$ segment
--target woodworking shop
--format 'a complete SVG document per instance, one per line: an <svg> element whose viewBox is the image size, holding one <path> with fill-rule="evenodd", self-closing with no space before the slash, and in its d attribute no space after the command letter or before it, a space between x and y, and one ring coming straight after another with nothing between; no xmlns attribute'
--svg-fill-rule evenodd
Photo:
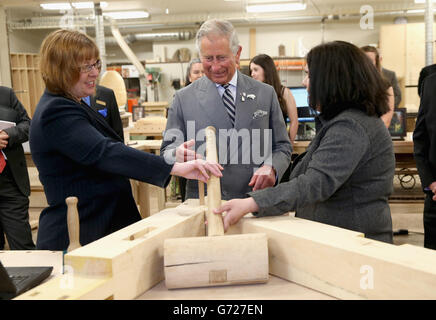
<svg viewBox="0 0 436 320"><path fill-rule="evenodd" d="M285 301L384 300L436 300L436 107L436 33L434 0L93 0L0 0L0 300L141 300L167 319L237 317L269 320L272 310L288 311Z"/></svg>

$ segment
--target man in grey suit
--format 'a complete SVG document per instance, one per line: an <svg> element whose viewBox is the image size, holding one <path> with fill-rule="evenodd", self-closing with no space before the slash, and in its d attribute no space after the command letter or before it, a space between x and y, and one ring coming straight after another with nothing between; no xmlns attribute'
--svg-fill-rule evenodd
<svg viewBox="0 0 436 320"><path fill-rule="evenodd" d="M197 34L196 41L205 75L190 85L176 92L174 99L168 113L168 119L161 150L168 161L186 161L193 157L204 156L205 147L204 130L207 126L215 126L217 133L217 146L219 162L224 168L221 184L222 199L245 198L248 192L273 186L279 181L290 163L292 147L288 137L276 94L273 87L246 76L237 70L242 49L238 41L236 33L230 22L218 20L208 20L202 25ZM188 181L187 185L186 198L198 198L197 181ZM189 149L195 145L195 150Z"/></svg>

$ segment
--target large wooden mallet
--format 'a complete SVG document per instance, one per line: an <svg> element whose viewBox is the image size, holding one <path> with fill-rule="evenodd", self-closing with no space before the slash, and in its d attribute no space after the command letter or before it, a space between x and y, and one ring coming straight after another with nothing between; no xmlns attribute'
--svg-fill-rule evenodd
<svg viewBox="0 0 436 320"><path fill-rule="evenodd" d="M220 179L212 175L207 184L207 202L208 208L206 216L208 237L174 238L164 240L164 267L166 287L170 289L241 284L263 283L268 281L268 250L266 234L259 233L255 234L224 235L222 216L212 213L213 209L221 206L221 198ZM206 160L217 160L215 127L206 127Z"/></svg>

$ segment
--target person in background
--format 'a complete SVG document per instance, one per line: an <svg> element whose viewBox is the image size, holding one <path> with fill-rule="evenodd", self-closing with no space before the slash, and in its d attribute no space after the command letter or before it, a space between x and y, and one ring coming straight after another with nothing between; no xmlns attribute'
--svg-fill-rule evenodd
<svg viewBox="0 0 436 320"><path fill-rule="evenodd" d="M235 29L229 21L213 19L204 22L197 33L196 40L205 75L190 85L176 92L173 102L168 112L168 120L160 153L175 161L183 161L203 155L200 150L204 150L204 129L209 126L216 127L219 159L224 168L221 184L222 199L226 199L245 196L248 191L262 189L278 183L289 165L292 149L275 92L272 87L242 74L237 68L242 48L239 43ZM198 183L187 181L186 198L198 198ZM189 149L195 145L195 150Z"/></svg>
<svg viewBox="0 0 436 320"><path fill-rule="evenodd" d="M291 143L293 143L298 130L298 114L295 100L290 90L286 87L282 85L276 67L272 58L265 54L260 54L251 59L249 66L251 77L257 80L268 84L272 86L276 92L285 123L288 117L290 121L289 126L289 136Z"/></svg>
<svg viewBox="0 0 436 320"><path fill-rule="evenodd" d="M121 138L108 124L97 111L85 104L81 98L94 95L97 80L101 66L98 48L92 39L82 32L62 29L51 33L43 40L40 51L40 69L46 88L36 108L30 128L30 146L33 160L39 172L39 176L49 205L41 212L37 240L37 248L41 250L66 250L69 244L67 224L67 207L64 199L71 196L77 197L80 226L80 244L85 245L140 220L141 218L132 194L129 178L164 187L169 183L171 174L206 181L209 177L207 172L221 177L221 165L201 160L171 164L166 162L163 157L136 150L125 145Z"/></svg>
<svg viewBox="0 0 436 320"><path fill-rule="evenodd" d="M392 77L388 78L386 76L386 72L381 71L384 69L381 66L381 58L378 51L376 47L370 46L365 46L360 48L367 56L380 73L384 78L386 82L387 91L389 96L389 107L390 111L382 116L382 119L385 124L387 128L389 128L392 118L396 104L395 103L394 91L393 86L391 82ZM394 72L394 76L396 80L396 77ZM398 81L396 85L398 86ZM401 100L401 95L400 98Z"/></svg>
<svg viewBox="0 0 436 320"><path fill-rule="evenodd" d="M203 66L200 59L198 58L193 58L189 63L187 69L185 82L185 86L187 86L204 75Z"/></svg>
<svg viewBox="0 0 436 320"><path fill-rule="evenodd" d="M200 59L198 58L193 58L189 63L187 69L185 83L185 87L189 85L193 82L201 78L204 74L203 70L203 66ZM178 177L180 189L182 202L185 201L186 197L186 186L187 180L181 177L179 179Z"/></svg>
<svg viewBox="0 0 436 320"><path fill-rule="evenodd" d="M31 228L29 222L29 206L30 184L26 161L22 143L28 141L29 135L30 119L25 109L21 103L17 98L13 90L7 87L0 86L0 118L1 122L0 139L0 243L0 250L4 249L5 242L3 232L5 233L9 246L10 250L32 250L36 248L32 238Z"/></svg>
<svg viewBox="0 0 436 320"><path fill-rule="evenodd" d="M436 73L436 64L432 64L432 65L425 66L425 67L421 69L419 76L418 83L418 94L421 98L422 95L422 92L424 81L426 78L428 76L434 73Z"/></svg>
<svg viewBox="0 0 436 320"><path fill-rule="evenodd" d="M96 110L106 121L111 128L117 133L120 138L124 141L124 134L122 122L120 115L117 101L114 93L112 89L103 86L97 85L96 88L96 94L91 96L86 97L82 99L85 103Z"/></svg>
<svg viewBox="0 0 436 320"><path fill-rule="evenodd" d="M225 229L239 221L245 214L252 212L256 217L280 215L294 210L298 217L364 233L365 237L391 243L393 237L391 216L388 198L393 188L393 180L395 168L395 160L391 138L379 116L389 111L387 94L382 77L362 51L352 44L340 40L316 46L308 52L306 69L307 75L303 82L309 92L309 106L319 112L320 129L308 147L307 152L296 164L291 173L289 182L282 183L274 187L248 193L248 198L231 200L213 211L217 214L227 213L223 216Z"/></svg>
<svg viewBox="0 0 436 320"><path fill-rule="evenodd" d="M436 111L435 107L436 101L436 74L434 73L427 76L423 82L420 104L419 108L414 133L413 131L414 156L418 172L423 190L426 195L423 214L424 232L424 248L436 249L436 156L436 151L435 147L436 139Z"/></svg>

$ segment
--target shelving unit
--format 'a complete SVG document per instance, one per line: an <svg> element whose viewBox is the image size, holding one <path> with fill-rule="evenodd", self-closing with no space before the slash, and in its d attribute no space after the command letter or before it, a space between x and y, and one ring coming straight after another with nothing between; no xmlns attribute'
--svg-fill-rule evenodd
<svg viewBox="0 0 436 320"><path fill-rule="evenodd" d="M304 77L304 67L305 59L300 57L272 57L274 61L277 68L282 85L289 87L290 86L300 86L302 81ZM250 60L246 59L241 59L240 63L241 69L245 73L249 76L249 72L248 68Z"/></svg>
<svg viewBox="0 0 436 320"><path fill-rule="evenodd" d="M11 65L12 87L18 98L25 108L29 116L32 117L34 113L37 104L43 92L45 87L39 68L39 57L37 54L29 53L11 53L10 56Z"/></svg>

